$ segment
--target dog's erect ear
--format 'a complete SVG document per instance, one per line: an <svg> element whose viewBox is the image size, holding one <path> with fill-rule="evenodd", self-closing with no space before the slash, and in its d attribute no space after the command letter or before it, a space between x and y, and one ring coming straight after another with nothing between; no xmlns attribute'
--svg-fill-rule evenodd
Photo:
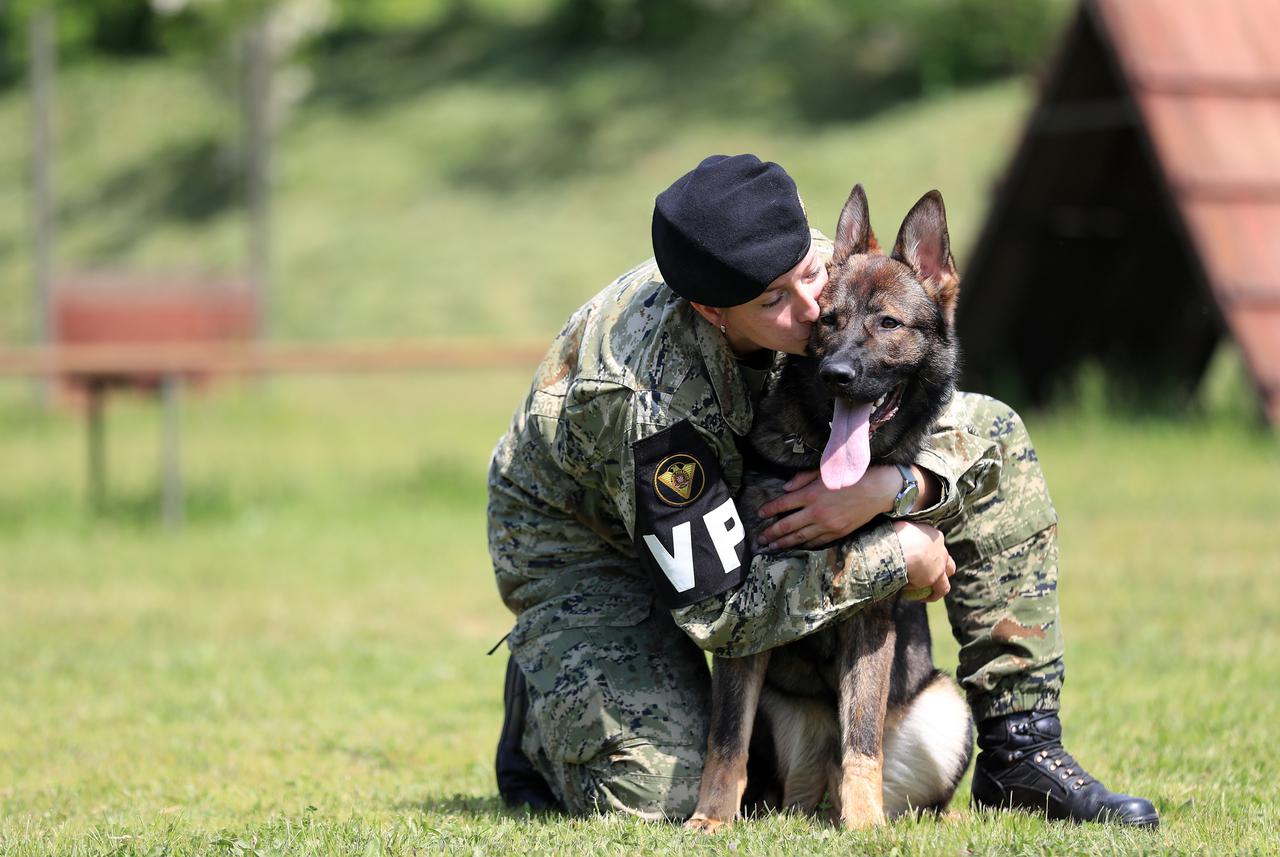
<svg viewBox="0 0 1280 857"><path fill-rule="evenodd" d="M959 286L959 278L950 249L944 202L938 190L931 190L920 199L906 216L898 234L891 257L907 265L925 287L942 310L949 327L953 324Z"/></svg>
<svg viewBox="0 0 1280 857"><path fill-rule="evenodd" d="M876 253L881 251L871 228L867 200L863 188L860 183L854 186L846 202L839 218L834 246L833 263L837 265L843 263L851 254Z"/></svg>

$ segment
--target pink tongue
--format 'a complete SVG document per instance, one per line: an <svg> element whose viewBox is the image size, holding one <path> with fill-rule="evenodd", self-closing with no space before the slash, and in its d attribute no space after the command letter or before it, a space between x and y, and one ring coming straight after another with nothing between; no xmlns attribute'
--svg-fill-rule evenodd
<svg viewBox="0 0 1280 857"><path fill-rule="evenodd" d="M840 398L836 398L830 437L822 455L820 472L823 484L829 489L835 490L852 485L859 481L865 473L870 461L869 438L869 421L874 406L869 403L854 406Z"/></svg>

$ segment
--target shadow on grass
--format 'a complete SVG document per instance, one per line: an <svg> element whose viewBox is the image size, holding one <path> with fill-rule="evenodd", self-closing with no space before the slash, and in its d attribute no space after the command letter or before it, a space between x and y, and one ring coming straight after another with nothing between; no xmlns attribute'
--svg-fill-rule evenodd
<svg viewBox="0 0 1280 857"><path fill-rule="evenodd" d="M161 495L158 486L140 489L108 488L106 495L96 504L91 503L86 490L68 491L65 487L58 486L24 492L19 496L0 497L0 533L14 533L30 527L46 527L50 525L70 531L87 530L99 526L119 527L131 530L149 530L159 528L163 523ZM297 503L297 492L282 491L245 496L232 491L228 485L202 482L184 487L182 513L183 525L196 527L225 525L262 510L281 509Z"/></svg>
<svg viewBox="0 0 1280 857"><path fill-rule="evenodd" d="M349 522L371 517L394 515L405 509L428 510L484 509L486 494L484 474L471 468L429 461L400 478L384 479L373 477L338 495L328 491L317 494L300 475L296 481L283 480L272 487L259 485L247 490L209 479L189 480L183 487L182 524L189 528L233 526L260 517L264 520L288 517L304 511L323 520ZM105 497L93 504L84 485L47 485L0 497L0 535L51 526L66 531L81 531L103 526L139 531L158 530L164 523L158 475L154 483L145 487L111 485L109 476Z"/></svg>
<svg viewBox="0 0 1280 857"><path fill-rule="evenodd" d="M504 818L552 821L564 819L566 815L558 811L533 810L527 804L514 808L508 807L498 795L479 796L456 793L452 795L432 796L420 801L407 801L396 804L395 809L402 811L415 811L433 815L462 815L493 820Z"/></svg>
<svg viewBox="0 0 1280 857"><path fill-rule="evenodd" d="M110 258L119 255L145 238L156 222L175 222L193 227L208 223L240 203L244 178L243 165L231 145L209 130L175 141L120 170L103 182L91 187L64 207L60 215L69 225L87 221L102 221L112 226L90 251L91 255Z"/></svg>

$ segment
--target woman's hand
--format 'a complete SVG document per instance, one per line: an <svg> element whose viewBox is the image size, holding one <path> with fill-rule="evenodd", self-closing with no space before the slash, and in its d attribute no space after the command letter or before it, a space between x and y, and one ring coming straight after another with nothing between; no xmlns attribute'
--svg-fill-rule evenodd
<svg viewBox="0 0 1280 857"><path fill-rule="evenodd" d="M853 485L834 491L822 484L817 470L802 473L791 479L783 488L787 493L770 501L760 508L759 514L763 519L791 512L776 521L761 534L759 541L773 551L796 547L812 549L846 536L878 515L889 511L902 484L902 478L894 466L880 465L869 468L863 478Z"/></svg>
<svg viewBox="0 0 1280 857"><path fill-rule="evenodd" d="M894 527L906 558L908 583L904 590L905 597L911 600L930 602L939 600L950 591L949 578L956 572L956 565L946 549L943 534L933 526L904 521L894 521Z"/></svg>
<svg viewBox="0 0 1280 857"><path fill-rule="evenodd" d="M796 546L815 548L843 537L890 509L902 483L900 474L892 465L869 468L863 479L854 485L835 491L826 488L818 478L818 470L799 474L783 486L787 493L761 506L760 515L765 518L791 512L775 522L761 534L760 539L772 551ZM904 592L908 599L930 602L939 600L950 591L949 578L956 572L956 565L946 549L944 538L940 531L930 525L896 520L894 526L906 560L908 582ZM935 501L938 489L936 484L924 488L928 504ZM916 469L917 478L933 476Z"/></svg>

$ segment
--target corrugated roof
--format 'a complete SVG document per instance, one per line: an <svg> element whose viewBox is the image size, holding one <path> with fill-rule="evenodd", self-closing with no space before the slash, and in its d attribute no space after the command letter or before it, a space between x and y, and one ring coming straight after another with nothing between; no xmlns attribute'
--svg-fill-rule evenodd
<svg viewBox="0 0 1280 857"><path fill-rule="evenodd" d="M1274 0L1091 0L1089 7L1100 30L1108 36L1143 119L1160 169L1180 210L1223 316L1264 396L1271 421L1280 425L1280 4Z"/></svg>

